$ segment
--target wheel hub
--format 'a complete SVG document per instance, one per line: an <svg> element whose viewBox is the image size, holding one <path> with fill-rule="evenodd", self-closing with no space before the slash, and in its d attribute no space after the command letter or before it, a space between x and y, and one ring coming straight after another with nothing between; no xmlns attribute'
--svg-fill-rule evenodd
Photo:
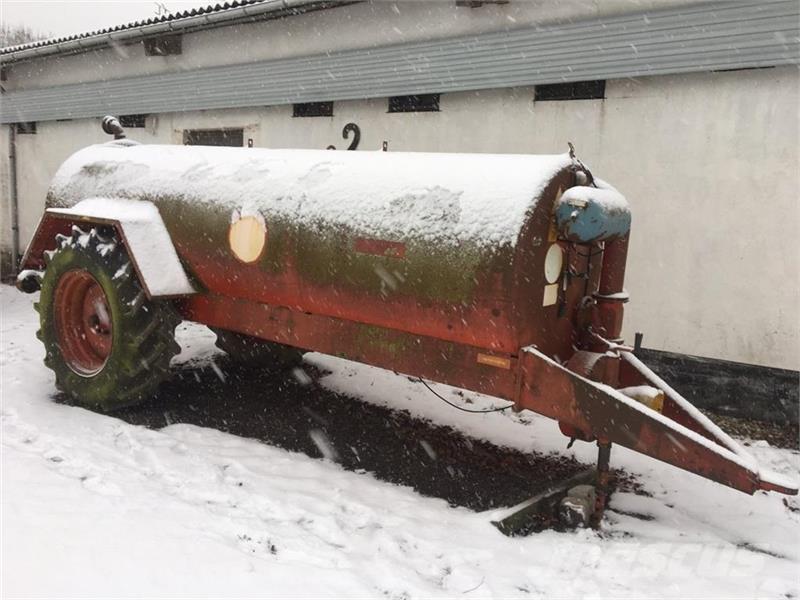
<svg viewBox="0 0 800 600"><path fill-rule="evenodd" d="M94 375L103 368L111 352L113 337L113 329L108 301L105 292L96 279L86 270L73 270L64 274L59 281L55 293L55 323L62 356L67 365L76 373L86 376Z"/></svg>

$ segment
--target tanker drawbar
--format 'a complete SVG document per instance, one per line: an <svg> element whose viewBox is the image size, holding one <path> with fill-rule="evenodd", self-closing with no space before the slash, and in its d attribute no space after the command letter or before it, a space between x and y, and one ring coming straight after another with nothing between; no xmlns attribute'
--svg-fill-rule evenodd
<svg viewBox="0 0 800 600"><path fill-rule="evenodd" d="M518 410L531 410L556 420L569 440L597 443L598 468L530 502L497 522L501 529L512 532L526 513L558 505L569 522L597 522L607 501L611 444L618 444L749 494L762 489L796 495L797 484L760 469L749 454L646 366L622 340L623 305L629 300L623 284L632 216L624 196L594 176L572 153L539 156L253 149L141 145L127 139L113 120L105 124L118 140L82 149L67 160L54 177L41 223L23 259L18 286L24 291L42 290L39 308L47 365L56 372L56 385L84 405L106 411L146 399L168 374L169 360L176 350L172 331L180 318L196 321L217 330L221 346L235 358L288 369L309 349L506 399Z"/></svg>

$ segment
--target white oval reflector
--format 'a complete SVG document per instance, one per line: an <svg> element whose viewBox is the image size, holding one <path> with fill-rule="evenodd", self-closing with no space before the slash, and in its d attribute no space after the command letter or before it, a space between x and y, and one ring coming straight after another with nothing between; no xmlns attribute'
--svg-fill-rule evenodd
<svg viewBox="0 0 800 600"><path fill-rule="evenodd" d="M255 262L261 255L265 247L267 231L263 220L253 216L245 216L235 222L230 226L229 233L229 241L230 247L235 256L241 261L247 263Z"/></svg>
<svg viewBox="0 0 800 600"><path fill-rule="evenodd" d="M552 244L549 248L546 254L544 268L545 277L548 283L555 283L558 279L561 273L563 265L563 252L561 248L558 244Z"/></svg>

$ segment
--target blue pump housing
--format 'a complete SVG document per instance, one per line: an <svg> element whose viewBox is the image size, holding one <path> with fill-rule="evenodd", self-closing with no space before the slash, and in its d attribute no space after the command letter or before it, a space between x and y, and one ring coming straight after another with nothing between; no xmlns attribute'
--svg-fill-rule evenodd
<svg viewBox="0 0 800 600"><path fill-rule="evenodd" d="M578 243L590 243L610 240L624 237L630 232L631 218L630 208L623 195L608 185L601 187L576 186L568 189L557 199L555 209L556 224L562 238Z"/></svg>

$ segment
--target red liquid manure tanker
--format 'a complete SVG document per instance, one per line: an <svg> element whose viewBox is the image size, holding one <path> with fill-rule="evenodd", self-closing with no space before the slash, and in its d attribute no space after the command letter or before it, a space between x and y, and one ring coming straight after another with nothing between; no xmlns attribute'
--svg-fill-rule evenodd
<svg viewBox="0 0 800 600"><path fill-rule="evenodd" d="M48 193L47 208L24 258L17 286L24 291L42 290L38 306L47 366L55 372L57 386L86 407L108 411L149 398L168 373L170 360L178 351L173 329L182 318L206 324L217 332L223 350L274 366L297 363L303 351L318 351L509 400L516 409L533 411L556 420L567 437L599 444L597 512L602 511L611 443L623 446L749 494L761 489L796 495L797 485L763 469L733 440L636 358L620 337L626 293L623 286L630 222L628 203L617 190L592 175L572 152L559 155L502 155L290 150L142 145L126 139L115 119L105 118L104 128L118 139L78 151L58 170Z"/></svg>

